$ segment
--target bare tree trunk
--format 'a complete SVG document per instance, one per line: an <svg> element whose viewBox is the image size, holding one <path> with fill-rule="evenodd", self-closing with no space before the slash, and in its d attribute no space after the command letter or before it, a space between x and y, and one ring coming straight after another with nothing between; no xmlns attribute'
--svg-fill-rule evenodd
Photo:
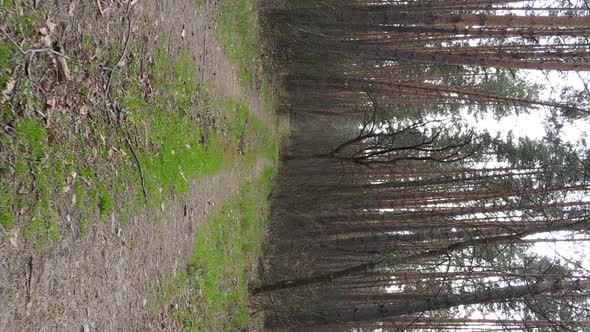
<svg viewBox="0 0 590 332"><path fill-rule="evenodd" d="M530 296L541 294L549 294L564 291L583 291L590 286L590 279L570 281L571 280L551 279L549 280L543 280L534 284L528 284L517 286L510 286L494 289L486 289L478 292L461 294L446 294L427 299L418 299L407 303L389 303L377 305L353 307L348 314L339 315L338 320L341 323L360 321L377 321L398 316L442 309L446 309L462 305L467 305L483 303L491 303L503 301L508 301Z"/></svg>
<svg viewBox="0 0 590 332"><path fill-rule="evenodd" d="M571 229L588 220L584 220L579 222L544 228L525 231L519 233L472 239L454 243L444 248L431 250L411 255L393 259L381 258L345 268L341 270L324 273L316 273L306 277L282 280L277 282L265 284L250 288L250 294L256 294L271 291L300 287L319 283L328 282L338 279L359 274L364 273L386 263L393 264L404 264L418 262L422 260L439 256L471 247L481 245L487 245L515 241L519 241L525 236L536 233Z"/></svg>

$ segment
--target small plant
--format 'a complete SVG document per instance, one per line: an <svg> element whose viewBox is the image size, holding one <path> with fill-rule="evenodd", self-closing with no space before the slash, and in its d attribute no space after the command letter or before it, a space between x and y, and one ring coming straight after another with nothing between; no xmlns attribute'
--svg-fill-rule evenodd
<svg viewBox="0 0 590 332"><path fill-rule="evenodd" d="M8 43L0 42L0 91L7 87L6 86L9 80L10 76L10 67L9 62L12 57L14 47Z"/></svg>
<svg viewBox="0 0 590 332"><path fill-rule="evenodd" d="M6 230L9 230L13 228L15 223L15 217L13 214L6 212L1 212L0 215L0 226Z"/></svg>
<svg viewBox="0 0 590 332"><path fill-rule="evenodd" d="M94 47L94 40L92 36L88 34L84 34L84 35L82 38L82 47L87 51L92 50Z"/></svg>
<svg viewBox="0 0 590 332"><path fill-rule="evenodd" d="M114 208L114 206L111 195L105 188L101 188L100 192L99 193L99 198L98 205L101 216L105 216L113 212Z"/></svg>

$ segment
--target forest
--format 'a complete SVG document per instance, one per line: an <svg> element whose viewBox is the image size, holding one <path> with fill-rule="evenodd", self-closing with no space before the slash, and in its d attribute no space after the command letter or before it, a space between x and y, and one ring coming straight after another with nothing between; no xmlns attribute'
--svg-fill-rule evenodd
<svg viewBox="0 0 590 332"><path fill-rule="evenodd" d="M590 0L0 0L0 331L294 331L415 332L520 331L535 332L590 331L590 11Z"/></svg>
<svg viewBox="0 0 590 332"><path fill-rule="evenodd" d="M279 65L285 91L278 109L290 115L291 138L281 157L276 187L272 194L269 236L260 280L249 287L265 316L265 327L270 330L359 331L590 331L590 236L590 157L587 136L590 112L590 3L580 0L524 1L516 0L284 0L263 7L264 35L274 42L274 56Z"/></svg>

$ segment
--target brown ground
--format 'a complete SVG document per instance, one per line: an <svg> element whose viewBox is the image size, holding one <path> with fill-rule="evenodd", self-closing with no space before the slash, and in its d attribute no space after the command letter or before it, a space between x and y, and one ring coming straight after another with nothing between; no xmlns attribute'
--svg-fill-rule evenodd
<svg viewBox="0 0 590 332"><path fill-rule="evenodd" d="M257 174L267 162L259 161L255 168L248 172L233 169L204 179L193 185L186 200L176 200L160 213L146 212L131 219L126 226L120 227L120 221L110 218L104 223L94 222L89 231L82 235L75 227L62 232L62 237L57 246L42 253L26 247L21 238L0 242L0 331L120 331L176 329L175 325L163 317L160 321L147 317L147 306L158 291L160 277L172 275L185 266L194 248L199 226L215 208L224 204L238 189L240 182ZM113 43L124 49L128 25L124 18L130 16L132 29L130 44L140 40L154 46L163 32L166 36L168 49L171 54L187 49L197 64L202 80L213 82L214 92L221 96L243 97L250 105L251 112L270 127L272 121L263 110L259 90L245 92L238 81L235 69L226 61L216 33L217 3L211 0L198 10L195 0L137 0L129 8L127 2L100 1L104 15L99 17L96 0L57 0L47 5L50 17L63 27L62 42L66 51L75 41L76 31L89 31L98 39ZM47 92L58 96L68 94L68 85ZM181 36L184 26L185 38Z"/></svg>

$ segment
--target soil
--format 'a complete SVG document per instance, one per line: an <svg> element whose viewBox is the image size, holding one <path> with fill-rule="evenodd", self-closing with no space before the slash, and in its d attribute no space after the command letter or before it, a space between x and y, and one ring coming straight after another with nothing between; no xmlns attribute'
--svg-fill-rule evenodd
<svg viewBox="0 0 590 332"><path fill-rule="evenodd" d="M269 129L273 127L272 120L263 108L260 82L257 81L253 91L246 91L240 83L237 75L238 69L228 62L225 56L223 48L218 38L218 0L207 1L202 5L197 7L194 0L188 1L166 0L162 1L146 0L137 11L142 12L141 16L145 27L141 33L153 43L157 43L159 36L165 35L169 53L173 54L184 50L188 50L197 66L202 82L209 82L213 84L214 89L226 97L242 98L248 103L251 113L266 124ZM183 29L185 37L182 37ZM263 69L258 67L259 72Z"/></svg>
<svg viewBox="0 0 590 332"><path fill-rule="evenodd" d="M174 275L185 266L193 251L199 228L211 212L228 200L239 188L241 182L258 174L268 162L261 159L251 171L227 170L193 184L186 199L174 199L158 213L147 211L130 219L126 225L111 217L104 222L94 222L85 234L81 234L76 227L64 231L58 244L43 253L23 246L22 240L0 242L0 331L117 331L179 329L166 317L148 317L147 309L159 290L160 279ZM140 40L156 46L160 37L165 35L170 55L188 51L197 65L202 81L212 83L214 93L220 96L241 97L248 102L252 114L272 128L272 120L262 107L260 87L247 91L240 85L235 68L225 59L222 46L217 38L217 1L209 1L198 7L195 0L145 0L114 2L82 0L65 1L59 0L47 5L49 15L58 24L65 25L62 41L65 49L77 40L68 31L88 31L98 38L114 41L124 50L128 25L124 22L128 12L131 19L130 44ZM69 94L67 86L52 92L57 96ZM103 16L97 15L99 2L103 11Z"/></svg>

